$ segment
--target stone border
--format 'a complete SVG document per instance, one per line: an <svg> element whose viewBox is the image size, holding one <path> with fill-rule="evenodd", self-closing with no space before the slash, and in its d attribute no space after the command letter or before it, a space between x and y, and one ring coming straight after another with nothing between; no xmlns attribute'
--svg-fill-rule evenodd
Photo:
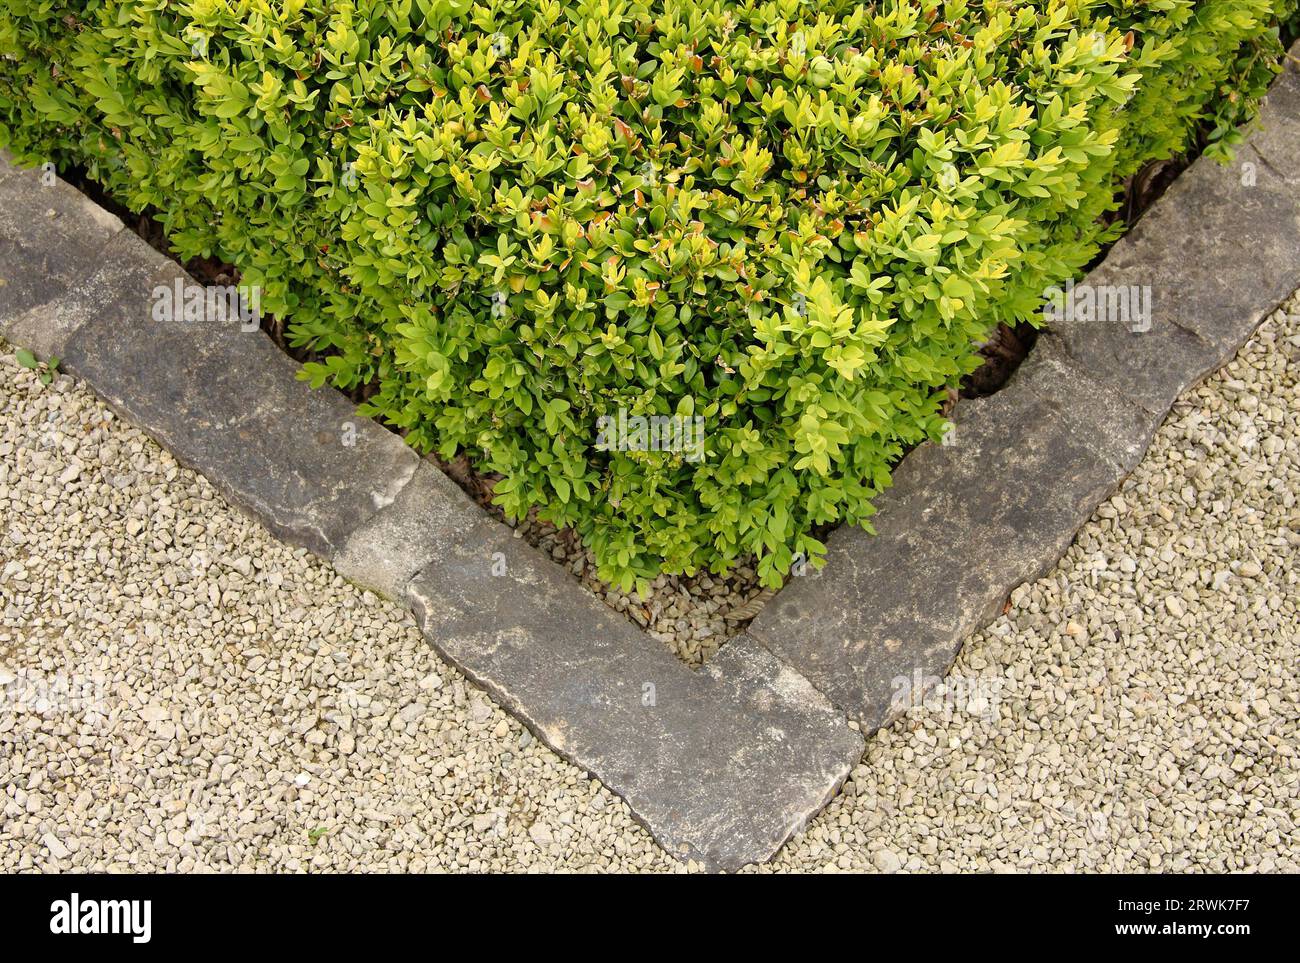
<svg viewBox="0 0 1300 963"><path fill-rule="evenodd" d="M394 434L354 413L353 405L333 389L312 390L295 376L298 367L259 330L246 331L215 304L198 319L152 316L152 291L196 282L76 189L0 161L0 334L46 358L59 355L64 366L275 534L328 560L347 578L410 605L425 636L442 656L483 687L560 755L596 776L621 796L666 851L722 871L767 859L830 800L864 750L864 737L806 679L760 647L737 646L697 673L488 515Z"/></svg>
<svg viewBox="0 0 1300 963"><path fill-rule="evenodd" d="M1067 549L1079 528L1137 464L1176 397L1232 358L1267 314L1300 286L1300 70L1290 61L1268 94L1258 126L1229 167L1201 158L1192 165L1082 283L1093 287L1150 289L1149 329L1135 332L1124 320L1063 318L1050 325L1006 387L989 397L958 404L952 445L924 445L907 456L894 473L894 486L877 500L876 536L843 527L831 535L825 569L813 576L791 580L749 627L750 644L760 643L809 679L868 733L887 724L925 693L907 690L899 705L899 679L938 679L950 668L965 638L992 620L1015 587L1046 574Z"/></svg>
<svg viewBox="0 0 1300 963"><path fill-rule="evenodd" d="M878 504L877 536L842 528L831 538L827 568L787 584L741 637L730 640L700 672L693 671L477 507L447 478L330 388L312 391L295 378L296 366L264 336L215 311L201 321L151 320L150 294L156 286L193 283L183 271L70 186L0 163L0 334L45 356L60 355L66 367L278 536L328 559L347 578L407 604L433 647L522 721L547 745L612 788L667 851L721 871L768 859L832 797L864 750L863 735L898 716L896 680L943 675L967 635L993 618L1012 588L1051 569L1091 513L1136 465L1176 396L1233 356L1265 314L1300 285L1300 77L1292 64L1270 93L1261 127L1230 169L1199 160L1087 280L1090 285L1150 285L1155 310L1149 330L1066 320L1052 327L1001 393L957 406L954 444L922 446L905 458Z"/></svg>

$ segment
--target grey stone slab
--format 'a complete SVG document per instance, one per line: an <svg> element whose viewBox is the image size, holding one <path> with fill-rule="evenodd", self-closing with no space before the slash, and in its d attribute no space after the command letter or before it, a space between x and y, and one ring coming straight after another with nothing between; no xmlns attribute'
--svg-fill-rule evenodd
<svg viewBox="0 0 1300 963"><path fill-rule="evenodd" d="M393 503L376 514L352 534L334 560L334 567L348 579L389 598L399 599L414 576L446 551L448 545L466 538L486 517L482 509L468 498L441 470L427 462L423 462Z"/></svg>
<svg viewBox="0 0 1300 963"><path fill-rule="evenodd" d="M735 791L743 794L730 804L744 810L733 819L738 826L775 826L768 834L749 833L729 838L723 833L715 834L715 862L728 867L767 860L779 849L770 842L778 836L788 838L805 826L833 797L864 752L865 739L812 683L747 633L729 640L701 670L729 691L753 725L764 731L749 735L753 747L737 757L755 768L747 777L748 785L737 785ZM724 785L715 791L729 792Z"/></svg>
<svg viewBox="0 0 1300 963"><path fill-rule="evenodd" d="M1058 337L1050 332L1041 332L1031 354L1015 373L1008 386L1048 400L1062 402L1056 416L1070 437L1125 474L1137 468L1164 416L1131 401L1112 385L1084 370L1068 353ZM1017 395L1013 392L1006 400L1013 401Z"/></svg>
<svg viewBox="0 0 1300 963"><path fill-rule="evenodd" d="M1263 178L1272 177L1292 187L1300 186L1300 136L1296 135L1300 127L1300 65L1286 60L1283 72L1273 83L1262 106L1256 127L1249 137L1249 147L1261 160L1263 169L1249 172ZM1291 56L1300 57L1300 40L1291 49Z"/></svg>
<svg viewBox="0 0 1300 963"><path fill-rule="evenodd" d="M0 236L20 236L35 246L54 246L54 241L92 252L125 227L118 218L57 176L50 176L40 167L25 168L16 166L8 158L0 160L5 176L0 179Z"/></svg>
<svg viewBox="0 0 1300 963"><path fill-rule="evenodd" d="M769 857L832 796L862 752L863 739L813 686L758 646L740 648L703 672L692 672L662 646L592 597L554 564L485 516L474 530L444 544L442 552L409 584L408 600L426 637L442 656L483 687L557 753L591 773L626 800L634 814L670 853L725 872Z"/></svg>
<svg viewBox="0 0 1300 963"><path fill-rule="evenodd" d="M125 229L120 220L56 177L47 187L40 169L18 169L5 165L8 175L0 180L0 333L8 337L15 320L41 305L60 298L73 283L86 280L99 270L101 257L109 242Z"/></svg>
<svg viewBox="0 0 1300 963"><path fill-rule="evenodd" d="M1115 247L1106 261L1089 275L1083 285L1095 292L1146 289L1151 305L1150 317L1138 325L1108 312L1085 318L1058 319L1048 325L1065 351L1094 378L1117 388L1128 399L1152 412L1163 415L1179 395L1230 359L1261 319L1287 295L1275 293L1289 282L1282 271L1270 271L1266 279L1263 266L1252 278L1243 276L1246 272L1201 261L1197 271L1218 276L1203 283L1162 269L1162 264L1146 254L1142 239L1154 228L1145 219L1139 227L1143 235L1132 234ZM1229 280L1240 286L1240 292L1228 284ZM1240 321L1229 321L1237 311Z"/></svg>
<svg viewBox="0 0 1300 963"><path fill-rule="evenodd" d="M1094 315L1072 314L1049 321L1049 328L1065 351L1093 377L1114 387L1130 400L1155 414L1163 415L1184 390L1219 365L1221 354L1217 347L1171 319L1167 311L1156 311L1156 288L1163 289L1154 273L1140 265L1140 251L1125 245L1126 237L1114 247L1105 261L1075 290L1077 294L1084 289L1096 293L1132 292L1136 297L1151 297L1152 313L1145 322L1136 324L1112 311L1100 311Z"/></svg>
<svg viewBox="0 0 1300 963"><path fill-rule="evenodd" d="M1091 376L1115 385L1128 397L1152 412L1165 413L1178 395L1234 356L1263 318L1300 285L1300 196L1294 176L1300 151L1300 81L1292 65L1272 89L1259 129L1228 166L1203 158L1191 166L1080 286L1095 295L1117 296L1130 291L1149 305L1149 317L1140 318L1107 309L1074 312L1050 322L1063 347Z"/></svg>
<svg viewBox="0 0 1300 963"><path fill-rule="evenodd" d="M81 278L73 278L66 287L53 294L51 300L39 304L12 318L7 326L6 338L13 343L29 348L43 359L62 355L68 341L78 328L89 320L117 312L130 311L140 292L149 290L153 278L168 261L131 231L123 231L109 240L101 253L99 265L93 273ZM121 317L123 323L133 319Z"/></svg>
<svg viewBox="0 0 1300 963"><path fill-rule="evenodd" d="M242 331L238 321L221 310L208 310L203 318L189 321L163 313L161 321L153 316L154 291L194 282L171 262L161 257L157 273L139 288L123 288L73 335L65 349L65 365L182 460L207 476L219 490L285 540L330 559L360 525L394 500L416 470L419 458L400 439L368 419L357 417L350 402L331 389L312 390L295 376L298 369L261 331Z"/></svg>
<svg viewBox="0 0 1300 963"><path fill-rule="evenodd" d="M1262 320L1300 284L1300 194L1265 168L1256 172L1254 178L1241 176L1246 172L1202 159L1185 172L1136 227L1122 253L1130 276L1150 278L1154 317L1169 320L1191 331L1216 348L1216 366L1230 360ZM1291 135L1300 140L1300 125L1295 125Z"/></svg>
<svg viewBox="0 0 1300 963"><path fill-rule="evenodd" d="M856 528L840 528L829 539L827 565L815 575L792 579L750 625L750 633L870 731L888 723L903 710L896 698L913 677L936 678L945 674L966 636L995 616L1013 587L1046 572L1065 551L1078 528L1138 460L1157 418L1095 385L1089 385L1059 357L1031 362L1031 366L996 395L957 406L951 445L926 444L908 454L895 473L893 487L878 499L874 537Z"/></svg>

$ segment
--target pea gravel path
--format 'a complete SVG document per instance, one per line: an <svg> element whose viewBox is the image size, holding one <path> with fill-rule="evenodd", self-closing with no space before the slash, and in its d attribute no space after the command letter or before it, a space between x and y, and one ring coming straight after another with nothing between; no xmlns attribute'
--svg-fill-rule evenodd
<svg viewBox="0 0 1300 963"><path fill-rule="evenodd" d="M613 795L550 752L434 656L398 607L356 590L319 563L276 542L67 376L44 388L0 348L0 870L677 870ZM1052 575L1017 592L1007 613L967 646L953 669L953 687L876 737L842 793L769 867L781 870L1299 870L1300 573L1300 298L1269 320L1233 365L1179 402L1140 469L1094 517Z"/></svg>

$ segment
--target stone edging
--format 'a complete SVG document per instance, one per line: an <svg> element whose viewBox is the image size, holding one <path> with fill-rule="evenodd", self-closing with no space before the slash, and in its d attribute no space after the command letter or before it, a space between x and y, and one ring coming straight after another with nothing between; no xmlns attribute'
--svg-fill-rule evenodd
<svg viewBox="0 0 1300 963"><path fill-rule="evenodd" d="M487 690L559 754L593 774L627 801L633 813L671 854L725 871L768 858L830 800L864 750L862 734L805 679L760 647L736 646L696 673L471 502L453 483L381 426L355 415L352 404L332 389L311 390L294 376L297 368L260 330L245 331L222 310L207 310L202 318L152 317L151 292L195 282L105 211L65 183L0 162L0 335L45 357L57 355L70 371L282 539L331 561L349 579L410 605L424 634L442 656Z"/></svg>
<svg viewBox="0 0 1300 963"><path fill-rule="evenodd" d="M829 539L827 565L817 576L791 580L749 627L750 635L809 679L869 733L898 717L898 680L942 678L968 636L993 619L1014 587L1047 573L1068 547L1078 529L1136 466L1176 397L1232 358L1267 314L1300 286L1300 69L1291 61L1271 89L1257 127L1228 167L1202 157L1187 170L1083 282L1095 289L1150 288L1149 330L1135 331L1124 320L1063 318L1050 325L1008 385L995 395L957 405L952 445L926 445L912 452L894 473L894 486L877 500L876 535L841 527Z"/></svg>
<svg viewBox="0 0 1300 963"><path fill-rule="evenodd" d="M192 283L182 270L73 188L0 161L0 335L47 358L50 354L281 538L326 558L347 578L409 605L429 643L564 757L604 781L669 852L724 871L769 858L830 799L864 750L863 736L896 716L897 679L943 675L966 636L993 617L1013 587L1050 569L1095 508L1136 465L1176 396L1233 356L1265 314L1300 284L1300 75L1290 66L1271 91L1261 125L1230 168L1199 160L1087 280L1088 285L1150 285L1154 310L1150 330L1066 320L1052 327L1005 390L957 407L955 444L922 446L905 459L878 505L877 536L842 528L831 539L828 566L818 575L791 580L750 627L697 673L583 589L557 566L486 515L444 476L331 389L311 391L294 377L296 366L265 337L215 313L200 321L150 320L150 294L156 286Z"/></svg>

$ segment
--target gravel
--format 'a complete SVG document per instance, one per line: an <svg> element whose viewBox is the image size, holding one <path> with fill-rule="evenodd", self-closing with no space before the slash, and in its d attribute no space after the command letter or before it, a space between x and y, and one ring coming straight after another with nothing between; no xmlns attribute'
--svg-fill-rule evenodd
<svg viewBox="0 0 1300 963"><path fill-rule="evenodd" d="M772 593L762 589L752 565L741 563L726 574L661 575L652 581L644 599L634 590L625 593L597 578L594 555L580 542L574 532L529 518L513 526L519 536L568 569L584 586L607 605L662 642L684 662L697 669L708 661L728 639L739 633L756 616Z"/></svg>
<svg viewBox="0 0 1300 963"><path fill-rule="evenodd" d="M429 650L403 612L273 539L67 376L45 388L0 348L0 869L112 871L676 870L616 797L545 748ZM1300 769L1297 765L1300 645L1296 559L1300 543L1300 299L1269 320L1235 363L1178 403L1142 466L1095 516L1051 575L1014 593L1008 612L966 646L939 694L875 737L841 795L764 870L1213 870L1300 871ZM734 597L704 615L657 613L654 624L710 627L694 651L706 651Z"/></svg>

